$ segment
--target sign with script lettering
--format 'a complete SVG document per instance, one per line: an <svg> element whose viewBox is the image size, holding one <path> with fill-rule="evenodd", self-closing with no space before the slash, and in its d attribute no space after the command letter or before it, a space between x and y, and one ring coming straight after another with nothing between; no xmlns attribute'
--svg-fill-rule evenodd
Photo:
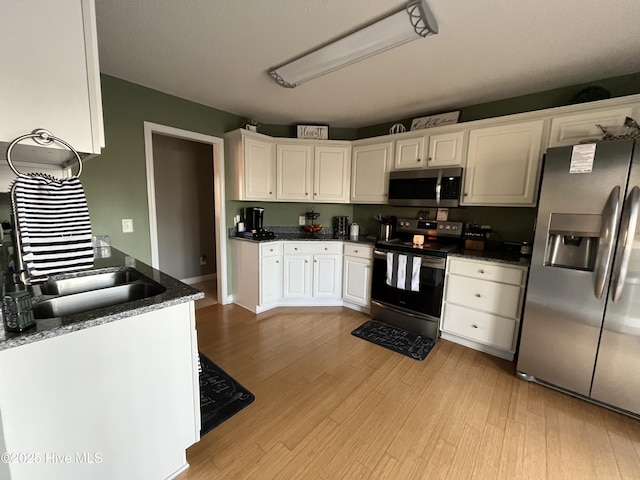
<svg viewBox="0 0 640 480"><path fill-rule="evenodd" d="M297 125L297 138L305 139L324 140L328 140L328 126L302 125Z"/></svg>
<svg viewBox="0 0 640 480"><path fill-rule="evenodd" d="M414 118L411 125L411 131L416 130L436 127L450 124L454 124L458 122L460 111L452 112L429 116Z"/></svg>

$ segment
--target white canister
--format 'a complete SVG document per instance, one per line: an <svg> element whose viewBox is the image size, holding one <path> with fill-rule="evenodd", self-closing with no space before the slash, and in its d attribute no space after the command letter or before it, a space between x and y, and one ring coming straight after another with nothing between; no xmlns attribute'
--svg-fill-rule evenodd
<svg viewBox="0 0 640 480"><path fill-rule="evenodd" d="M352 223L350 227L350 237L353 239L357 239L359 235L359 225L356 223Z"/></svg>

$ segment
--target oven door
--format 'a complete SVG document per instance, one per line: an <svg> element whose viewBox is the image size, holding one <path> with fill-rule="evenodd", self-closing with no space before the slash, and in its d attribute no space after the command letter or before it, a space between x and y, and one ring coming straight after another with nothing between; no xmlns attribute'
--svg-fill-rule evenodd
<svg viewBox="0 0 640 480"><path fill-rule="evenodd" d="M384 304L436 319L440 318L443 296L444 279L446 260L445 258L420 255L421 261L419 291L403 290L386 284L387 274L387 251L376 249L373 256L373 265L371 299Z"/></svg>

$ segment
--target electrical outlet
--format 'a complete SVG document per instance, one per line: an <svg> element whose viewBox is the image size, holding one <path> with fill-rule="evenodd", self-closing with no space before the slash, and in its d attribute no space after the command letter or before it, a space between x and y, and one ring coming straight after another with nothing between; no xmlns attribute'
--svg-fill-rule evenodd
<svg viewBox="0 0 640 480"><path fill-rule="evenodd" d="M304 226L305 224L305 216L299 216L299 224L300 226Z"/></svg>
<svg viewBox="0 0 640 480"><path fill-rule="evenodd" d="M133 220L131 219L122 219L122 229L123 233L130 233L134 231L133 226Z"/></svg>
<svg viewBox="0 0 640 480"><path fill-rule="evenodd" d="M125 256L125 266L135 268L136 266L136 259L133 257L129 256Z"/></svg>
<svg viewBox="0 0 640 480"><path fill-rule="evenodd" d="M207 259L206 255L202 255L201 257L200 255L200 265L203 266L207 264Z"/></svg>

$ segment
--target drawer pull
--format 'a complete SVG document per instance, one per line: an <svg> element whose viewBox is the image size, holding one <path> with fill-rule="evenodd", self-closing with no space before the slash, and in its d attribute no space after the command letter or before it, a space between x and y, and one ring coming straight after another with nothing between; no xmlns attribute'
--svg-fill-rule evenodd
<svg viewBox="0 0 640 480"><path fill-rule="evenodd" d="M478 325L477 324L473 324L471 325L473 329L474 328L477 329L478 327Z"/></svg>
<svg viewBox="0 0 640 480"><path fill-rule="evenodd" d="M270 251L271 252L275 251L271 248Z"/></svg>
<svg viewBox="0 0 640 480"><path fill-rule="evenodd" d="M297 247L293 247L295 248L293 249L297 251L299 249Z"/></svg>
<svg viewBox="0 0 640 480"><path fill-rule="evenodd" d="M475 297L480 298L481 298L481 294L477 293L476 292Z"/></svg>
<svg viewBox="0 0 640 480"><path fill-rule="evenodd" d="M355 251L353 252L357 254L358 252L358 250L353 250Z"/></svg>
<svg viewBox="0 0 640 480"><path fill-rule="evenodd" d="M486 272L482 269L481 269L477 271L481 274L483 274Z"/></svg>
<svg viewBox="0 0 640 480"><path fill-rule="evenodd" d="M323 249L326 251L329 249L326 247Z"/></svg>

